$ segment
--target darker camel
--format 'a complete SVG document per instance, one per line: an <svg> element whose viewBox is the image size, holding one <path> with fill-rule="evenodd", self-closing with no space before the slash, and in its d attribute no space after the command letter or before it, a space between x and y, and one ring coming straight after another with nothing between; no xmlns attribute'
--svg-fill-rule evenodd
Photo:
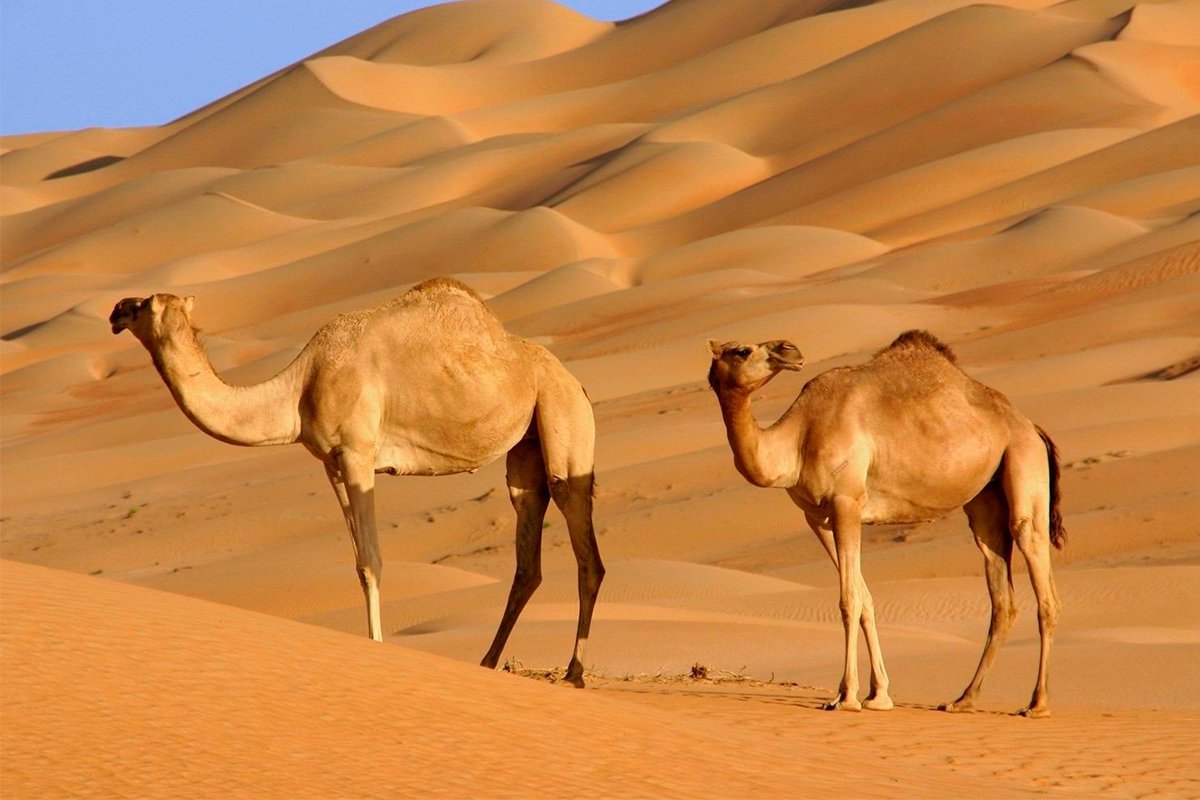
<svg viewBox="0 0 1200 800"><path fill-rule="evenodd" d="M1036 597L1041 650L1037 678L1031 701L1020 713L1030 717L1048 716L1048 662L1060 605L1051 571L1050 547L1066 543L1060 507L1058 452L1048 436L1019 412L1006 397L963 373L950 349L925 331L908 331L864 365L830 370L809 381L791 407L774 425L762 430L752 417L751 396L782 370L800 370L804 360L795 345L781 340L749 345L709 341L713 359L708 378L720 403L736 468L752 485L785 489L822 543L839 572L840 606L845 632L845 669L838 695L826 705L832 709L890 709L889 682L876 632L874 603L860 571L861 524L927 522L962 506L982 554L992 607L990 627L976 674L958 699L941 707L949 711L972 711L975 698L1016 615L1011 569L1014 543L1025 558ZM857 629L862 626L871 665L871 691L863 703L858 700Z"/></svg>

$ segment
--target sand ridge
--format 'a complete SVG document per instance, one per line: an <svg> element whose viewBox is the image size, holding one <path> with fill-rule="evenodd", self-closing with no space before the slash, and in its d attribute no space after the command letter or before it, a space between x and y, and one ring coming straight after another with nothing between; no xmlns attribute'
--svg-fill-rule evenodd
<svg viewBox="0 0 1200 800"><path fill-rule="evenodd" d="M108 732L88 727L87 686L66 671L94 659L116 692L108 729L152 736L182 726L154 768L181 793L204 773L170 777L168 757L212 741L196 763L218 764L246 745L234 727L305 742L262 777L292 794L398 757L397 739L361 739L350 721L374 710L335 679L346 657L362 661L394 699L387 723L439 731L413 756L449 766L442 773L388 773L386 787L445 794L578 794L603 779L610 795L884 795L894 778L929 795L1200 796L1187 753L1194 749L1197 547L1200 459L1200 70L1196 4L1190 0L1012 0L982 5L962 1L675 0L630 21L602 23L545 0L480 0L429 8L386 21L163 126L29 134L0 140L0 532L6 672L23 687L3 694L4 778L41 797L55 774L9 756L15 719L59 740L49 751L78 787L145 795L128 770L77 757ZM117 299L159 291L196 296L195 318L215 369L233 385L269 379L332 315L379 304L435 274L471 284L512 331L549 347L587 387L597 418L597 533L608 570L588 651L599 692L572 693L477 671L513 576L513 532L502 463L454 478L379 482L385 648L369 648L347 534L319 465L296 448L235 449L204 437L178 411L142 348L106 324ZM1037 634L1023 567L1015 575L1021 614L973 717L940 717L928 709L960 692L976 662L988 619L980 559L961 513L925 526L886 526L864 530L864 572L881 607L879 624L900 713L841 721L812 713L842 671L834 569L786 495L752 488L733 469L718 407L705 381L709 340L792 339L806 355L805 371L769 383L754 404L761 425L775 420L814 374L864 360L903 330L918 326L951 343L967 371L1008 394L1061 448L1068 547L1053 558L1065 606L1052 664L1052 721L1031 727L995 714L1024 704L1032 684ZM245 657L235 697L288 709L275 721L206 700L220 685L197 680L172 718L139 716L124 654L147 660L157 646L137 626L171 627L172 615L223 622L171 639L168 662L180 666L224 647ZM539 671L564 661L575 615L575 567L562 518L552 509L544 533L544 579L504 656ZM521 751L518 729L568 717L580 747L589 730L625 732L591 744L592 764L532 791L502 759L564 764L552 750ZM92 649L71 651L57 674L76 704L56 721L39 712L35 662L66 640L39 640L31 626L79 625ZM686 673L696 664L773 683L764 690L672 688L618 677ZM241 760L212 794L252 794L254 771ZM364 748L339 767L314 757L339 736ZM1037 757L979 750L991 736L1037 743ZM437 721L448 673L462 689L461 716ZM477 730L511 711L511 736L483 740ZM641 757L653 742L668 773L659 783ZM353 710L332 713L305 673ZM808 767L847 759L851 778ZM452 743L476 742L474 767ZM114 749L109 764L144 763Z"/></svg>

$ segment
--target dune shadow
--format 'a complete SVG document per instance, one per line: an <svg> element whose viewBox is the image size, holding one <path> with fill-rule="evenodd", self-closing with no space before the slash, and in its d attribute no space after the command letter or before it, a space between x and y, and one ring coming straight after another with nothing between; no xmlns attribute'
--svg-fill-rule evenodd
<svg viewBox="0 0 1200 800"><path fill-rule="evenodd" d="M104 155L81 162L55 171L47 175L43 180L50 180L82 174L101 169L124 160L123 156Z"/></svg>
<svg viewBox="0 0 1200 800"><path fill-rule="evenodd" d="M43 320L27 325L4 334L0 336L0 340L5 341L14 341L36 330L44 325L47 321Z"/></svg>

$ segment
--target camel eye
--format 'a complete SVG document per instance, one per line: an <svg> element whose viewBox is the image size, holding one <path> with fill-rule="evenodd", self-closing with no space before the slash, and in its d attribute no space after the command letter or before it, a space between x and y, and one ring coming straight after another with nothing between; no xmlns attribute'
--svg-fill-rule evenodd
<svg viewBox="0 0 1200 800"><path fill-rule="evenodd" d="M743 346L736 349L732 351L734 355L740 358L744 359L749 357L751 353L751 348Z"/></svg>

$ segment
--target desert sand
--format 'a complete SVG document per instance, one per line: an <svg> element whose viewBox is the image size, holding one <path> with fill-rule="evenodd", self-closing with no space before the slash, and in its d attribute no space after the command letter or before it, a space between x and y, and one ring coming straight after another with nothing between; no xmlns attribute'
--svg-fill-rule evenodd
<svg viewBox="0 0 1200 800"><path fill-rule="evenodd" d="M1008 0L981 6L959 1L677 0L620 24L595 21L546 0L473 0L399 16L161 127L41 133L0 138L0 785L4 797L666 796L1183 797L1200 795L1200 307L1200 8L1193 0ZM544 533L544 581L505 649L510 675L478 668L502 611L513 567L513 520L499 462L468 476L380 479L384 646L370 642L348 536L319 464L299 447L237 449L204 436L179 411L139 343L110 333L106 317L117 299L159 291L193 296L213 366L234 385L268 379L335 313L377 305L436 274L470 283L512 331L548 346L587 387L598 418L596 531L608 570L589 643L587 690L573 691L541 676L567 663L576 617L575 568L561 515L552 509ZM1067 547L1053 557L1063 607L1051 667L1051 718L1011 717L1030 696L1037 658L1037 627L1023 567L1015 575L1020 616L972 716L938 713L969 681L988 625L982 562L961 513L927 525L864 528L863 571L875 597L896 709L885 713L825 713L843 667L836 571L784 492L752 488L734 470L717 404L705 381L709 340L794 340L808 364L769 383L754 408L761 425L775 420L812 375L868 356L914 326L948 341L969 373L1001 390L1054 437L1062 454Z"/></svg>

